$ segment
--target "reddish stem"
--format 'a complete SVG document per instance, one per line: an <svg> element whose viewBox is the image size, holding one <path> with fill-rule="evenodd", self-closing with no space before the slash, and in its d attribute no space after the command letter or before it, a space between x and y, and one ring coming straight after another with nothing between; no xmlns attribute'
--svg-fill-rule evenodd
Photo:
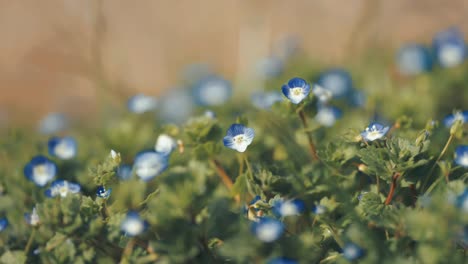
<svg viewBox="0 0 468 264"><path fill-rule="evenodd" d="M229 190L231 190L234 184L233 183L233 182L224 169L220 163L220 162L215 159L212 159L212 163L214 167L221 179L223 183L228 189ZM241 196L237 195L233 198L237 201L235 202L240 202L240 197Z"/></svg>
<svg viewBox="0 0 468 264"><path fill-rule="evenodd" d="M392 183L390 189L390 190L387 197L385 201L385 205L389 205L391 202L397 185L397 181L401 174L399 173L394 173L392 177Z"/></svg>

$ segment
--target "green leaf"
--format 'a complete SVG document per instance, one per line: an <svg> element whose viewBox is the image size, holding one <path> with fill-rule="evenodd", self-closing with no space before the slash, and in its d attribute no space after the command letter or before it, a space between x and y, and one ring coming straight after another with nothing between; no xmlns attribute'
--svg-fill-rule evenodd
<svg viewBox="0 0 468 264"><path fill-rule="evenodd" d="M11 264L9 263L14 264L26 263L27 258L23 251L16 250L18 251L6 251L0 258L0 263Z"/></svg>

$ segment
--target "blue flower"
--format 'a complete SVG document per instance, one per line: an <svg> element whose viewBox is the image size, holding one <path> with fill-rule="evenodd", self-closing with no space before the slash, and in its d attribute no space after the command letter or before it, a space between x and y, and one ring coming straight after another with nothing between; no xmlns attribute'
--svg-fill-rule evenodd
<svg viewBox="0 0 468 264"><path fill-rule="evenodd" d="M468 188L465 188L464 192L457 196L455 200L455 205L463 211L467 213L468 213Z"/></svg>
<svg viewBox="0 0 468 264"><path fill-rule="evenodd" d="M50 155L65 160L70 159L75 157L77 152L77 144L75 139L71 137L65 137L61 138L59 137L52 137L48 142L48 150Z"/></svg>
<svg viewBox="0 0 468 264"><path fill-rule="evenodd" d="M253 222L252 225L252 231L258 239L264 242L272 242L276 240L282 235L284 231L284 227L283 223L277 220L272 218L264 217L265 218L260 218L258 222Z"/></svg>
<svg viewBox="0 0 468 264"><path fill-rule="evenodd" d="M0 218L0 232L1 232L6 229L7 225L8 227L8 223L9 223L7 218L5 216L4 218Z"/></svg>
<svg viewBox="0 0 468 264"><path fill-rule="evenodd" d="M149 96L142 94L137 94L130 98L127 103L127 106L130 112L136 113L139 114L152 111L156 109L157 105L157 99L151 96Z"/></svg>
<svg viewBox="0 0 468 264"><path fill-rule="evenodd" d="M385 136L389 129L389 127L388 126L384 127L384 126L378 123L374 122L375 123L371 123L365 130L366 131L361 132L361 135L365 141L373 141L381 138Z"/></svg>
<svg viewBox="0 0 468 264"><path fill-rule="evenodd" d="M168 157L164 154L153 151L144 151L137 154L135 158L133 167L137 176L144 181L148 181L165 171L168 167Z"/></svg>
<svg viewBox="0 0 468 264"><path fill-rule="evenodd" d="M271 57L266 57L258 61L256 65L256 69L259 76L265 78L277 77L278 76L282 73L284 68L283 66L283 62L280 58L273 56L269 56Z"/></svg>
<svg viewBox="0 0 468 264"><path fill-rule="evenodd" d="M302 100L306 98L310 92L310 86L305 80L301 78L296 77L291 79L287 83L282 86L282 91L285 96L294 104L299 104Z"/></svg>
<svg viewBox="0 0 468 264"><path fill-rule="evenodd" d="M58 195L63 198L67 196L69 194L75 194L80 192L81 188L79 184L66 181L67 180L56 180L51 184L50 188L45 191L45 195L50 198L52 198L58 196Z"/></svg>
<svg viewBox="0 0 468 264"><path fill-rule="evenodd" d="M283 257L280 257L272 259L271 260L266 263L268 264L297 264L299 263L295 260L289 258Z"/></svg>
<svg viewBox="0 0 468 264"><path fill-rule="evenodd" d="M106 199L110 197L112 190L111 188L107 189L103 186L99 186L97 189L96 194L98 197Z"/></svg>
<svg viewBox="0 0 468 264"><path fill-rule="evenodd" d="M255 134L254 129L250 128L248 128L240 124L232 124L227 131L227 133L223 140L224 146L235 150L239 152L244 152L251 143L253 141Z"/></svg>
<svg viewBox="0 0 468 264"><path fill-rule="evenodd" d="M431 70L432 66L432 63L430 51L425 46L417 44L406 44L397 52L396 59L399 72L403 75L411 76L420 74Z"/></svg>
<svg viewBox="0 0 468 264"><path fill-rule="evenodd" d="M279 201L274 204L273 209L276 214L282 217L288 216L299 215L304 211L305 206L303 201L298 199L293 200Z"/></svg>
<svg viewBox="0 0 468 264"><path fill-rule="evenodd" d="M325 206L321 205L316 205L312 208L312 212L317 215L323 214L326 213L327 209Z"/></svg>
<svg viewBox="0 0 468 264"><path fill-rule="evenodd" d="M122 164L124 165L120 165L117 169L117 176L122 180L127 180L131 178L132 174L132 166L131 166L127 164Z"/></svg>
<svg viewBox="0 0 468 264"><path fill-rule="evenodd" d="M193 98L184 90L177 88L172 88L170 93L169 93L161 99L161 103L160 112L161 116L165 121L173 123L181 123L187 120L191 116L194 109Z"/></svg>
<svg viewBox="0 0 468 264"><path fill-rule="evenodd" d="M197 103L204 106L214 106L221 105L228 101L231 97L232 93L232 88L230 82L218 76L212 75L199 80L193 88L193 95Z"/></svg>
<svg viewBox="0 0 468 264"><path fill-rule="evenodd" d="M457 121L461 121L463 125L463 123L468 123L468 111L458 111L453 114L450 114L445 117L443 121L444 125L448 128L449 128Z"/></svg>
<svg viewBox="0 0 468 264"><path fill-rule="evenodd" d="M25 221L26 221L28 225L33 226L38 226L40 223L40 219L38 214L36 208L33 208L32 212L30 213L25 213L24 215Z"/></svg>
<svg viewBox="0 0 468 264"><path fill-rule="evenodd" d="M129 211L131 212L128 212L125 218L121 223L121 229L125 234L127 236L131 236L131 237L140 235L142 233L147 229L148 223L142 219L140 217L138 213L133 211Z"/></svg>
<svg viewBox="0 0 468 264"><path fill-rule="evenodd" d="M328 89L326 89L323 87L317 84L314 84L313 87L312 92L317 98L319 103L325 104L326 103L331 100L331 99L333 96L332 92Z"/></svg>
<svg viewBox="0 0 468 264"><path fill-rule="evenodd" d="M32 181L37 185L41 187L45 186L49 182L55 178L57 170L57 168L55 164L47 158L41 155L39 155L32 158L30 162L24 167L24 175L31 181Z"/></svg>
<svg viewBox="0 0 468 264"><path fill-rule="evenodd" d="M364 257L365 252L362 248L355 244L351 242L350 243L346 243L343 248L343 257L350 261L353 261L362 257L363 255Z"/></svg>
<svg viewBox="0 0 468 264"><path fill-rule="evenodd" d="M334 69L330 69L320 74L320 75L317 81L317 84L330 91L334 98L340 98L345 96L349 94L352 90L353 86L351 77L349 73L342 69L336 68Z"/></svg>
<svg viewBox="0 0 468 264"><path fill-rule="evenodd" d="M165 155L169 155L177 146L177 144L175 140L173 138L166 134L160 134L157 139L155 146L155 151L159 153L161 153Z"/></svg>
<svg viewBox="0 0 468 264"><path fill-rule="evenodd" d="M342 114L341 110L335 107L331 106L323 106L319 108L317 113L315 117L316 122L326 127L330 127L334 125L337 120L337 119L341 118Z"/></svg>
<svg viewBox="0 0 468 264"><path fill-rule="evenodd" d="M460 65L465 59L468 53L468 51L461 32L456 28L452 27L444 31L437 33L434 38L432 43L435 56L439 64L443 67L452 67Z"/></svg>
<svg viewBox="0 0 468 264"><path fill-rule="evenodd" d="M461 145L457 147L455 151L455 163L465 168L468 168L468 145Z"/></svg>
<svg viewBox="0 0 468 264"><path fill-rule="evenodd" d="M251 95L251 100L254 106L260 109L262 109L267 110L271 108L274 103L279 102L284 100L284 98L281 94L281 93L275 91L272 91L268 92L256 92Z"/></svg>
<svg viewBox="0 0 468 264"><path fill-rule="evenodd" d="M64 130L68 127L68 120L64 114L60 113L50 113L42 119L39 124L39 132L43 134L52 134L60 132Z"/></svg>

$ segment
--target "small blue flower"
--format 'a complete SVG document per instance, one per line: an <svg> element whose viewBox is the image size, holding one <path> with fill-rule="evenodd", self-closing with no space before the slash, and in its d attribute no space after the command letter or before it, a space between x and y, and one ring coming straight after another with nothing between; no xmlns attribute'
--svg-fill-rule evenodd
<svg viewBox="0 0 468 264"><path fill-rule="evenodd" d="M269 56L271 57L266 57L258 61L256 67L257 72L260 77L266 78L270 78L279 76L283 71L284 67L283 62L280 58L273 56Z"/></svg>
<svg viewBox="0 0 468 264"><path fill-rule="evenodd" d="M457 147L455 151L455 163L465 168L468 168L468 145L461 145Z"/></svg>
<svg viewBox="0 0 468 264"><path fill-rule="evenodd" d="M348 95L352 91L353 87L352 80L350 74L346 71L342 69L337 68L333 69L330 69L320 74L320 75L317 81L317 84L331 92L334 98L340 98Z"/></svg>
<svg viewBox="0 0 468 264"><path fill-rule="evenodd" d="M458 111L453 114L450 114L445 117L443 121L444 125L448 128L450 128L456 121L460 121L463 123L461 124L468 123L468 111Z"/></svg>
<svg viewBox="0 0 468 264"><path fill-rule="evenodd" d="M75 157L77 152L77 144L75 139L71 137L65 137L61 138L59 137L52 137L48 142L48 150L50 155L65 160L70 159Z"/></svg>
<svg viewBox="0 0 468 264"><path fill-rule="evenodd" d="M468 213L468 188L465 188L464 192L457 196L455 200L455 205L463 211L467 213Z"/></svg>
<svg viewBox="0 0 468 264"><path fill-rule="evenodd" d="M275 102L280 102L284 100L284 98L281 93L275 91L271 91L269 92L256 92L251 95L251 100L254 106L260 109L262 109L267 110L271 108L273 104L277 103Z"/></svg>
<svg viewBox="0 0 468 264"><path fill-rule="evenodd" d="M164 120L168 122L175 123L183 123L192 115L194 108L193 98L186 92L188 91L178 88L171 88L169 93L164 96L161 100L161 105L159 113Z"/></svg>
<svg viewBox="0 0 468 264"><path fill-rule="evenodd" d="M341 118L342 114L341 110L335 107L331 106L323 106L319 108L317 113L315 117L316 122L326 127L330 127L333 126L338 119Z"/></svg>
<svg viewBox="0 0 468 264"><path fill-rule="evenodd" d="M316 205L312 208L312 212L317 215L323 214L326 213L327 209L325 206L321 205Z"/></svg>
<svg viewBox="0 0 468 264"><path fill-rule="evenodd" d="M258 239L264 242L272 242L276 240L282 235L284 231L284 227L283 223L277 220L272 218L264 217L265 218L260 218L259 221L255 222L252 223L252 231Z"/></svg>
<svg viewBox="0 0 468 264"><path fill-rule="evenodd" d="M372 123L362 132L361 133L362 138L366 141L373 141L381 138L385 136L389 129L389 127L388 126L384 127L384 126L378 123L374 122L375 123Z"/></svg>
<svg viewBox="0 0 468 264"><path fill-rule="evenodd" d="M81 188L79 184L66 181L67 180L56 180L51 184L50 188L45 191L45 195L50 198L52 198L58 196L58 195L63 198L67 196L69 194L75 194L80 192Z"/></svg>
<svg viewBox="0 0 468 264"><path fill-rule="evenodd" d="M432 43L435 56L439 64L443 67L452 67L460 65L464 61L467 56L468 51L462 34L457 28L453 27L444 31L437 33L434 38Z"/></svg>
<svg viewBox="0 0 468 264"><path fill-rule="evenodd" d="M167 155L153 151L144 151L137 154L135 158L133 167L137 176L144 181L148 181L165 171L168 167L168 159Z"/></svg>
<svg viewBox="0 0 468 264"><path fill-rule="evenodd" d="M57 168L55 164L47 158L41 155L39 155L32 158L30 162L24 167L24 175L31 181L32 181L37 185L41 187L45 186L49 182L55 178L57 170Z"/></svg>
<svg viewBox="0 0 468 264"><path fill-rule="evenodd" d="M232 124L227 131L227 133L223 140L224 146L235 150L239 152L244 152L247 148L252 142L254 138L255 134L254 129L246 127L240 124Z"/></svg>
<svg viewBox="0 0 468 264"><path fill-rule="evenodd" d="M68 127L68 120L64 114L60 113L50 113L42 119L39 124L39 132L43 134L52 134L60 132L64 130Z"/></svg>
<svg viewBox="0 0 468 264"><path fill-rule="evenodd" d="M117 169L117 176L122 180L127 180L131 178L132 174L132 166L131 166L127 164L122 164L124 165L120 165Z"/></svg>
<svg viewBox="0 0 468 264"><path fill-rule="evenodd" d="M310 92L310 86L305 80L301 78L296 77L291 79L287 83L282 86L282 91L285 96L294 104L298 104L307 97Z"/></svg>
<svg viewBox="0 0 468 264"><path fill-rule="evenodd" d="M343 255L347 260L352 261L356 260L364 256L365 252L362 248L355 244L350 242L350 243L345 244L345 245L343 248Z"/></svg>
<svg viewBox="0 0 468 264"><path fill-rule="evenodd" d="M133 211L129 211L131 212L128 212L125 218L121 223L121 229L125 234L127 236L131 236L131 237L140 235L142 233L147 229L148 223L142 219L140 217L138 213Z"/></svg>
<svg viewBox="0 0 468 264"><path fill-rule="evenodd" d="M155 97L149 96L142 94L138 94L133 96L128 100L127 105L129 111L134 113L141 114L146 112L150 112L156 109L157 105L157 100Z"/></svg>
<svg viewBox="0 0 468 264"><path fill-rule="evenodd" d="M7 218L5 216L4 218L0 218L0 231L1 233L4 229L5 230L9 223Z"/></svg>
<svg viewBox="0 0 468 264"><path fill-rule="evenodd" d="M33 226L38 226L40 223L40 219L38 214L36 208L33 208L32 213L25 213L24 215L25 221L26 221L28 225Z"/></svg>
<svg viewBox="0 0 468 264"><path fill-rule="evenodd" d="M96 194L98 197L106 199L110 197L112 190L111 188L107 189L103 186L99 186L97 189Z"/></svg>
<svg viewBox="0 0 468 264"><path fill-rule="evenodd" d="M280 257L272 259L271 260L266 263L268 264L297 264L299 263L295 260L289 258L283 257Z"/></svg>
<svg viewBox="0 0 468 264"><path fill-rule="evenodd" d="M273 209L276 214L282 217L288 216L299 215L304 211L305 206L303 201L298 199L293 200L279 201L274 204Z"/></svg>
<svg viewBox="0 0 468 264"><path fill-rule="evenodd" d="M329 89L325 89L325 88L317 84L314 84L313 87L312 92L317 98L319 103L324 104L325 104L332 99L333 95L331 91Z"/></svg>
<svg viewBox="0 0 468 264"><path fill-rule="evenodd" d="M204 106L214 106L221 105L228 101L231 97L232 93L232 88L230 82L218 76L212 75L199 80L193 88L193 95L197 103Z"/></svg>
<svg viewBox="0 0 468 264"><path fill-rule="evenodd" d="M417 44L407 44L402 47L398 52L396 56L396 60L399 72L403 75L410 76L417 75L431 70L432 66L432 61L430 51L425 46Z"/></svg>
<svg viewBox="0 0 468 264"><path fill-rule="evenodd" d="M172 151L177 147L177 143L176 142L173 138L166 134L160 134L157 139L155 146L155 151L162 154L167 155L171 154Z"/></svg>

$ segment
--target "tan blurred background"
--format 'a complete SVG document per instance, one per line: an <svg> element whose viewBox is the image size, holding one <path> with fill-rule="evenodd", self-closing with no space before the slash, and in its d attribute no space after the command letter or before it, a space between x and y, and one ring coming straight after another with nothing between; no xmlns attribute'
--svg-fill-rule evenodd
<svg viewBox="0 0 468 264"><path fill-rule="evenodd" d="M215 0L142 0L138 1L108 0L0 0L0 117L6 112L11 123L26 118L35 120L48 111L60 111L72 114L91 114L96 108L96 96L100 94L99 86L125 97L139 91L156 95L165 89L176 86L180 70L188 63L205 62L214 65L216 70L230 79L238 79L248 75L255 60L270 53L272 45L285 35L296 35L302 40L301 46L307 56L322 63L338 65L353 56L357 56L370 47L394 48L406 41L422 41L429 44L433 33L453 25L457 26L466 33L468 28L468 0L390 0Z"/></svg>

